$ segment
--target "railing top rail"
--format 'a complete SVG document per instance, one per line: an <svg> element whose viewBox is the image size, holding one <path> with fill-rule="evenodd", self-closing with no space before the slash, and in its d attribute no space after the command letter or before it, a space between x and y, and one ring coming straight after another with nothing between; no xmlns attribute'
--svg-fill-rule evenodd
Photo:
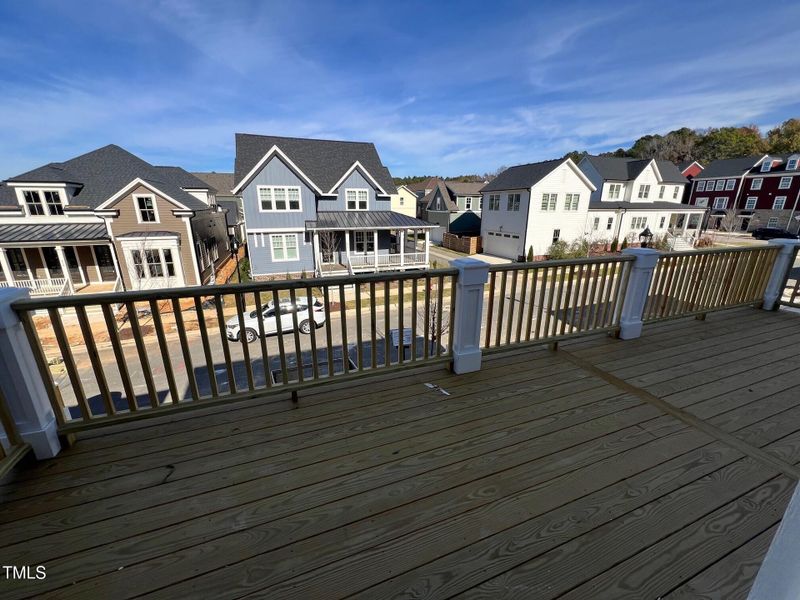
<svg viewBox="0 0 800 600"><path fill-rule="evenodd" d="M777 251L781 248L776 245L759 245L761 246L740 247L718 248L687 251L680 251L662 252L660 257L687 256L732 253L742 253L767 250L773 250Z"/></svg>
<svg viewBox="0 0 800 600"><path fill-rule="evenodd" d="M280 280L174 288L163 288L120 292L87 294L78 296L37 298L16 301L11 305L14 310L23 311L132 302L167 300L204 297L237 293L269 292L314 287L326 287L362 283L407 280L428 276L434 277L458 275L458 269L447 268L422 271L412 271L334 276L289 280Z"/></svg>
<svg viewBox="0 0 800 600"><path fill-rule="evenodd" d="M489 272L507 271L524 269L543 268L565 265L579 265L615 262L627 262L634 261L635 257L631 255L619 254L621 255L609 255L594 257L571 259L548 260L529 262L520 262L498 265L490 265Z"/></svg>

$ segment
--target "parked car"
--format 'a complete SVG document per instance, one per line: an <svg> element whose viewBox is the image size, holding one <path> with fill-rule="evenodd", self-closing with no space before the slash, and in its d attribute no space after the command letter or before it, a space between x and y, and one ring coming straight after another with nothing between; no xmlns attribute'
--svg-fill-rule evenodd
<svg viewBox="0 0 800 600"><path fill-rule="evenodd" d="M779 228L771 227L760 227L762 228L757 228L752 231L752 236L756 239L762 240L777 239L800 239L798 235Z"/></svg>
<svg viewBox="0 0 800 600"><path fill-rule="evenodd" d="M277 316L274 304L271 300L262 310L261 317L265 335L273 334L279 332L279 322L281 332L289 332L294 331L295 313L299 331L305 334L310 334L312 325L317 328L325 323L325 314L323 302L316 298L312 298L312 305L310 311L307 301L298 299L296 305L289 300L280 301ZM254 310L244 316L245 339L250 344L259 337L258 312ZM226 334L229 339L236 341L240 340L240 331L239 316L234 316L226 322Z"/></svg>

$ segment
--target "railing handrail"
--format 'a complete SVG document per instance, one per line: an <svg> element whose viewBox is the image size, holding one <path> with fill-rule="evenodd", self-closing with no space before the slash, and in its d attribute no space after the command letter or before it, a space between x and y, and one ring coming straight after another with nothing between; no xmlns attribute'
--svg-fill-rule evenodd
<svg viewBox="0 0 800 600"><path fill-rule="evenodd" d="M718 248L707 249L688 251L683 252L679 251L661 252L661 258L665 258L677 256L698 256L703 255L748 252L767 249L774 250L776 253L779 249L777 247L765 246L753 246L749 247L740 247Z"/></svg>
<svg viewBox="0 0 800 600"><path fill-rule="evenodd" d="M516 262L507 264L491 265L488 272L510 271L528 268L545 268L550 267L593 264L602 264L613 261L618 263L619 261L626 262L634 261L635 257L621 254L614 254L594 257L549 260L526 262Z"/></svg>
<svg viewBox="0 0 800 600"><path fill-rule="evenodd" d="M211 287L199 286L128 291L112 293L104 292L63 297L55 297L19 300L10 305L15 311L25 311L83 306L98 304L108 304L179 299L189 299L238 293L285 291L325 286L346 285L415 279L419 277L419 271L398 272L385 273L370 273L286 280L259 281L216 285ZM426 270L426 274L432 277L457 275L457 269L446 268Z"/></svg>

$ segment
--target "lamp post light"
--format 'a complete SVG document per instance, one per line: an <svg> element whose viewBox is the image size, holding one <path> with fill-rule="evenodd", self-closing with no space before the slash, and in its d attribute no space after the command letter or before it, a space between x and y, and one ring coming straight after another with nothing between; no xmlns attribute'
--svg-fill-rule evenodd
<svg viewBox="0 0 800 600"><path fill-rule="evenodd" d="M640 247L644 248L648 248L652 243L653 235L648 226L639 235Z"/></svg>
<svg viewBox="0 0 800 600"><path fill-rule="evenodd" d="M237 280L238 283L241 283L241 274L239 268L239 263L238 250L240 245L238 241L235 236L231 236L230 245L230 250L234 253L236 266Z"/></svg>

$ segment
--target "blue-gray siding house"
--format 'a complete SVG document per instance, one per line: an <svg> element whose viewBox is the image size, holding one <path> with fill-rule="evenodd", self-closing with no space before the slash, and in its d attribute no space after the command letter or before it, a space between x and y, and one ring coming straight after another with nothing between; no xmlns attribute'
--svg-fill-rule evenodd
<svg viewBox="0 0 800 600"><path fill-rule="evenodd" d="M381 162L374 144L368 143L236 134L235 193L242 196L252 276L256 278L298 273L317 274L427 268L429 232L436 225L391 211L391 195L397 191L388 170Z"/></svg>

